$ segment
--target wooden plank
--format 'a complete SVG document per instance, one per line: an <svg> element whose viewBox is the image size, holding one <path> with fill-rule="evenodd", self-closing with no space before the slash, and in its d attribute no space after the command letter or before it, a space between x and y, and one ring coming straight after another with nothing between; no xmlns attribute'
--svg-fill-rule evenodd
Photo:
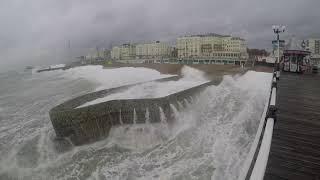
<svg viewBox="0 0 320 180"><path fill-rule="evenodd" d="M268 180L303 179L320 180L320 75L302 75L287 73L282 73L278 85L277 102L278 112L277 121L274 127L271 149L266 172L264 179Z"/></svg>

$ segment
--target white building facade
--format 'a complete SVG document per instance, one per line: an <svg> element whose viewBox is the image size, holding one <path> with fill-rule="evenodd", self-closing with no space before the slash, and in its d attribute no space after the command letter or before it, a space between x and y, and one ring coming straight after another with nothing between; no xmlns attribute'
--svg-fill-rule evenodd
<svg viewBox="0 0 320 180"><path fill-rule="evenodd" d="M147 59L162 58L169 57L171 54L171 48L168 43L160 42L161 41L157 41L153 43L137 44L136 47L136 57L140 59Z"/></svg>
<svg viewBox="0 0 320 180"><path fill-rule="evenodd" d="M115 60L129 60L150 59L157 59L166 58L170 57L171 53L171 48L168 43L157 41L152 43L136 44L124 44L120 46L116 46L112 48L111 54L111 58Z"/></svg>
<svg viewBox="0 0 320 180"><path fill-rule="evenodd" d="M315 64L320 64L320 39L311 38L313 39L308 39L306 42L306 47L311 53L311 60L314 61Z"/></svg>
<svg viewBox="0 0 320 180"><path fill-rule="evenodd" d="M216 60L221 63L225 62L230 63L234 63L237 61L242 62L247 61L248 57L247 49L247 45L245 40L241 38L221 35L215 34L208 34L204 35L196 35L181 37L177 39L178 58L183 59L205 59Z"/></svg>
<svg viewBox="0 0 320 180"><path fill-rule="evenodd" d="M120 46L116 46L112 48L111 53L111 58L115 60L131 60L135 59L136 53L136 45L132 44L124 44Z"/></svg>
<svg viewBox="0 0 320 180"><path fill-rule="evenodd" d="M111 53L111 58L115 60L121 59L120 58L120 47L116 46L112 48Z"/></svg>

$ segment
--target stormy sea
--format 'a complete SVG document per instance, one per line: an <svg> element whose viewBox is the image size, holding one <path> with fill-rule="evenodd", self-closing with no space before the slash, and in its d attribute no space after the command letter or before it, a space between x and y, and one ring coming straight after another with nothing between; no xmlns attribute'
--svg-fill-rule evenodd
<svg viewBox="0 0 320 180"><path fill-rule="evenodd" d="M75 146L68 141L57 141L49 116L49 110L67 100L93 91L142 82L146 82L125 92L115 94L105 100L115 99L160 97L201 84L208 81L201 71L187 67L183 68L181 81L154 82L153 80L173 76L162 74L153 69L125 67L105 69L100 66L84 66L70 69L38 73L34 70L25 71L0 73L0 179L42 179L49 179L136 180L145 179L178 180L219 179L226 180L241 179L244 169L247 165L247 159L256 135L269 93L272 74L250 71L240 75L224 75L219 85L208 86L200 95L187 102L187 107L174 111L175 122L174 127L168 128L165 123L124 125L113 127L106 139L93 143L80 146Z"/></svg>

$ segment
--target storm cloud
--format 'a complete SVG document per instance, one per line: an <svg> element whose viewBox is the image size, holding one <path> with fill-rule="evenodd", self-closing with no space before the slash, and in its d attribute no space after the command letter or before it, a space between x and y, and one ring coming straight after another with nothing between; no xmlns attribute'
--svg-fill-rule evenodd
<svg viewBox="0 0 320 180"><path fill-rule="evenodd" d="M293 34L302 39L310 37L320 37L320 15L319 10L320 4L319 0L219 0L108 0L5 0L1 0L0 5L0 65L2 69L6 66L20 64L65 61L67 42L70 40L73 53L79 55L86 54L87 48L102 47L108 47L127 42L139 42L157 40L174 42L176 37L187 34L204 33L210 32L240 36L247 39L249 48L271 48L271 41L274 37L271 27L274 24L282 24L287 26L287 32L283 35L284 39Z"/></svg>

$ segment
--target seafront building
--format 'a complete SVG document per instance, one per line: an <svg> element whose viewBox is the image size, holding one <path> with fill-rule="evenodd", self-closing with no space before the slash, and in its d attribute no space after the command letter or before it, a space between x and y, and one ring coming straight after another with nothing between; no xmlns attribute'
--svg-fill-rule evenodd
<svg viewBox="0 0 320 180"><path fill-rule="evenodd" d="M121 56L120 53L121 55L120 51L120 47L116 46L114 47L112 47L111 54L111 59L118 60L119 60Z"/></svg>
<svg viewBox="0 0 320 180"><path fill-rule="evenodd" d="M120 46L116 46L112 48L111 54L111 58L115 60L131 60L135 59L136 53L136 46L137 45L128 43L129 44L123 44Z"/></svg>
<svg viewBox="0 0 320 180"><path fill-rule="evenodd" d="M307 40L306 41L306 47L311 53L311 60L316 64L320 64L320 39L311 38Z"/></svg>
<svg viewBox="0 0 320 180"><path fill-rule="evenodd" d="M210 33L210 34L179 37L176 41L176 47L171 47L169 43L157 41L149 43L135 44L125 44L113 47L111 53L111 58L114 60L123 60L127 62L144 62L188 64L244 64L248 60L247 45L245 40L239 37L235 37Z"/></svg>
<svg viewBox="0 0 320 180"><path fill-rule="evenodd" d="M85 65L86 62L84 61L101 61L105 60L110 59L110 52L111 54L110 50L104 48L100 48L96 47L97 48L92 48L88 49L88 52L86 56L82 56L78 57Z"/></svg>
<svg viewBox="0 0 320 180"><path fill-rule="evenodd" d="M169 44L164 42L157 41L152 43L138 44L136 46L136 57L139 59L157 59L166 58L170 57L172 49Z"/></svg>
<svg viewBox="0 0 320 180"><path fill-rule="evenodd" d="M192 63L215 64L238 64L246 62L248 58L247 47L246 41L243 39L238 37L234 37L226 35L222 35L212 33L208 34L200 35L195 35L180 37L178 38L176 43L178 52L179 61L189 62L192 61Z"/></svg>
<svg viewBox="0 0 320 180"><path fill-rule="evenodd" d="M140 60L140 61L152 59L160 59L167 58L171 57L172 49L168 43L157 41L154 42L139 44L124 44L120 46L116 46L112 48L111 54L111 58L115 60Z"/></svg>

